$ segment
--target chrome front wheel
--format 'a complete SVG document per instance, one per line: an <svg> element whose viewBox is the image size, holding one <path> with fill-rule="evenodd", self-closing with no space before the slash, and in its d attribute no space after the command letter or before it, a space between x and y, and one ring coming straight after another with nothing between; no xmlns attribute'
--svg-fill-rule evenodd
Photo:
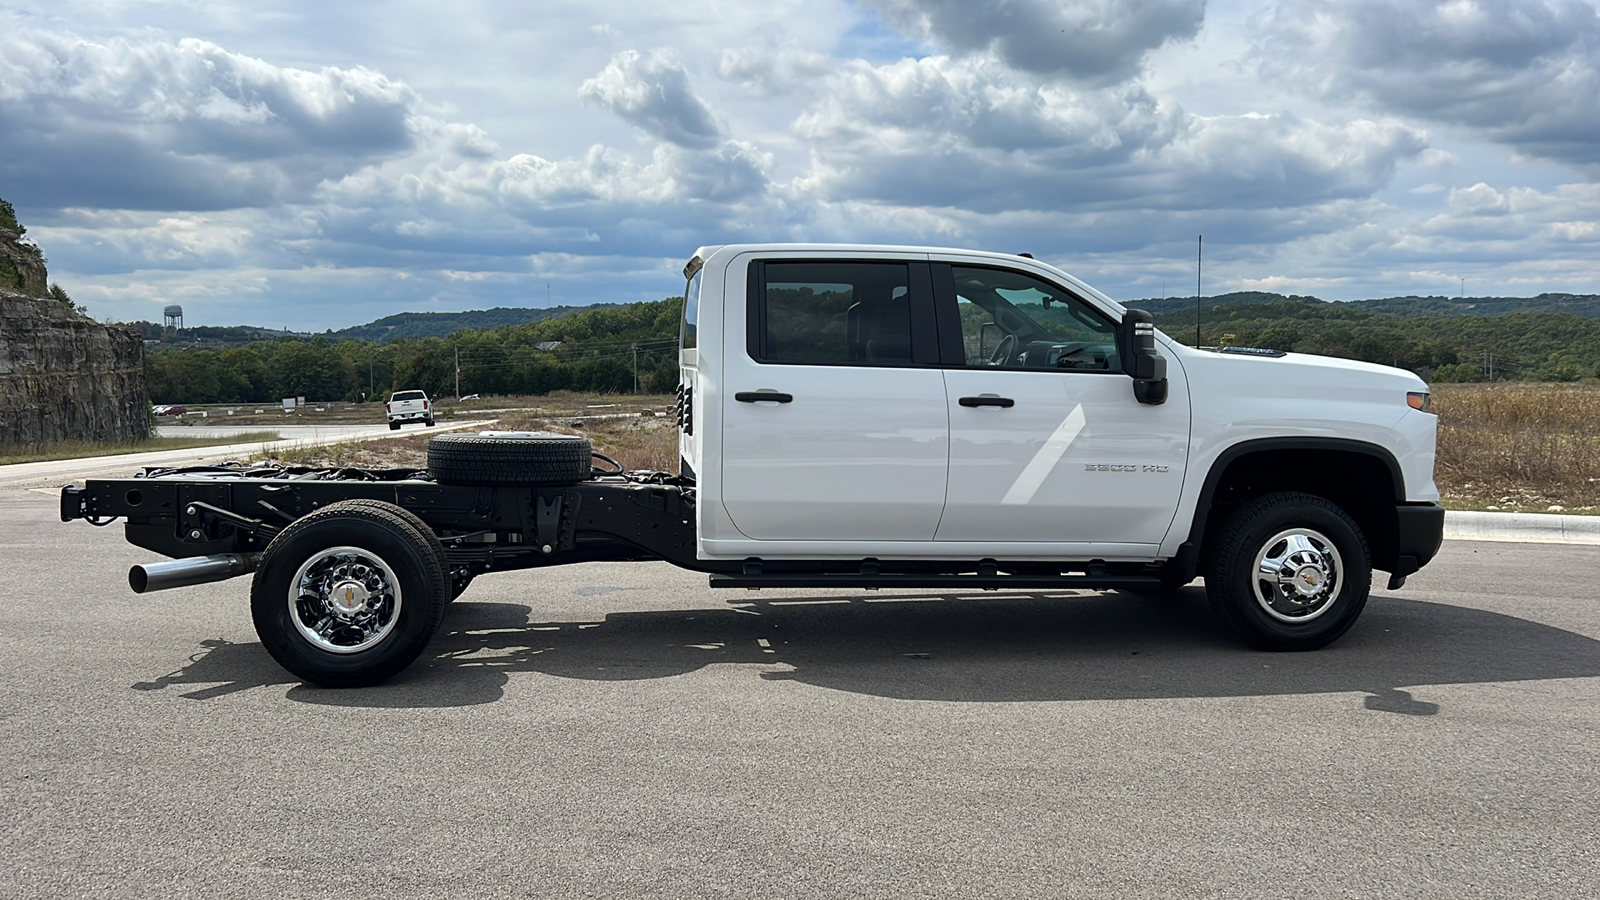
<svg viewBox="0 0 1600 900"><path fill-rule="evenodd" d="M1266 540L1255 558L1254 597L1264 612L1276 620L1292 624L1304 624L1321 616L1329 610L1341 587L1342 558L1334 542L1319 532L1309 528L1292 528L1275 534Z"/></svg>
<svg viewBox="0 0 1600 900"><path fill-rule="evenodd" d="M1215 613L1252 645L1267 650L1307 650L1322 647L1344 634L1361 614L1370 592L1371 564L1367 543L1356 521L1340 507L1321 497L1284 491L1260 496L1232 511L1215 534L1207 533L1206 590Z"/></svg>

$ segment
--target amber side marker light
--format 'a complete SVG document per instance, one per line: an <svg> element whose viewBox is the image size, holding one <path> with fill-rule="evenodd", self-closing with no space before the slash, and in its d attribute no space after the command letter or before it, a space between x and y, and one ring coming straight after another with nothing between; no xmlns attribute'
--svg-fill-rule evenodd
<svg viewBox="0 0 1600 900"><path fill-rule="evenodd" d="M1408 392L1406 396L1408 405L1414 409L1425 412L1431 412L1431 395L1427 392Z"/></svg>

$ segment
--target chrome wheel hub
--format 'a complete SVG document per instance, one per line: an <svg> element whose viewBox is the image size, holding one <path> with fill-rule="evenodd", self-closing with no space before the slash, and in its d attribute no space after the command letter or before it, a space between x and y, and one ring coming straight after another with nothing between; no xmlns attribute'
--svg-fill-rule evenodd
<svg viewBox="0 0 1600 900"><path fill-rule="evenodd" d="M1343 566L1339 551L1325 535L1308 528L1294 528L1275 534L1265 542L1255 559L1254 595L1261 608L1270 616L1282 622L1300 624L1316 619L1328 610L1339 593Z"/></svg>
<svg viewBox="0 0 1600 900"><path fill-rule="evenodd" d="M395 573L383 560L369 551L354 547L333 547L315 554L302 565L291 582L288 598L289 615L297 631L320 650L344 654L367 650L384 640L396 624L401 607L401 593Z"/></svg>

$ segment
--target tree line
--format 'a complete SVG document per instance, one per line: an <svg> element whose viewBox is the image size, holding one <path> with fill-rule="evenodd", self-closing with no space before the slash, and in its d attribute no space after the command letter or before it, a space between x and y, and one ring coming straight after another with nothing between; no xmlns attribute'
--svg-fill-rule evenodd
<svg viewBox="0 0 1600 900"><path fill-rule="evenodd" d="M383 399L394 389L425 389L432 396L454 396L458 364L461 393L541 395L556 390L618 393L639 391L669 394L678 383L676 348L681 297L602 308L521 325L461 331L444 338L405 339L384 343L323 337L266 340L226 349L154 348L147 356L147 374L153 403L269 403L294 395L317 401ZM1526 380L1571 381L1600 376L1600 320L1571 314L1543 312L1492 316L1396 316L1341 304L1284 299L1214 304L1202 308L1200 343L1209 346L1250 346L1350 358L1409 369L1432 381ZM1157 327L1187 344L1195 339L1193 307L1157 312Z"/></svg>
<svg viewBox="0 0 1600 900"><path fill-rule="evenodd" d="M392 390L421 389L436 397L456 396L458 370L461 394L545 394L559 389L618 394L638 390L648 393L671 393L678 384L676 349L682 298L595 309L562 318L494 329L461 331L444 338L406 339L384 343L361 340L281 338L224 349L154 348L146 355L147 380L152 403L277 403L281 398L303 396L309 401L385 399Z"/></svg>
<svg viewBox="0 0 1600 900"><path fill-rule="evenodd" d="M1449 382L1497 380L1574 381L1587 377L1600 377L1600 320L1570 313L1528 312L1490 316L1401 316L1357 308L1349 304L1279 300L1269 302L1202 305L1200 343L1209 346L1252 346L1361 360L1413 370L1430 381ZM1186 344L1195 341L1195 312L1192 303L1187 309L1156 312L1157 327Z"/></svg>

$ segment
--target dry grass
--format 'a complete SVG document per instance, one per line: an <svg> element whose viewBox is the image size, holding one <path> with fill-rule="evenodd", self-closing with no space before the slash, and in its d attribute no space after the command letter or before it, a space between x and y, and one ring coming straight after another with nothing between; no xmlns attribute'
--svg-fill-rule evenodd
<svg viewBox="0 0 1600 900"><path fill-rule="evenodd" d="M1600 386L1588 384L1497 383L1435 385L1433 401L1439 417L1439 446L1435 477L1449 507L1454 508L1529 511L1595 512L1600 506Z"/></svg>
<svg viewBox="0 0 1600 900"><path fill-rule="evenodd" d="M1436 478L1449 508L1593 513L1600 510L1600 385L1500 383L1435 385L1434 404L1440 418ZM503 415L495 428L585 435L597 449L630 470L678 471L677 430L663 397L606 397L567 394L531 399L538 405ZM392 440L283 451L274 458L297 465L327 465L379 468L425 467L428 432Z"/></svg>

